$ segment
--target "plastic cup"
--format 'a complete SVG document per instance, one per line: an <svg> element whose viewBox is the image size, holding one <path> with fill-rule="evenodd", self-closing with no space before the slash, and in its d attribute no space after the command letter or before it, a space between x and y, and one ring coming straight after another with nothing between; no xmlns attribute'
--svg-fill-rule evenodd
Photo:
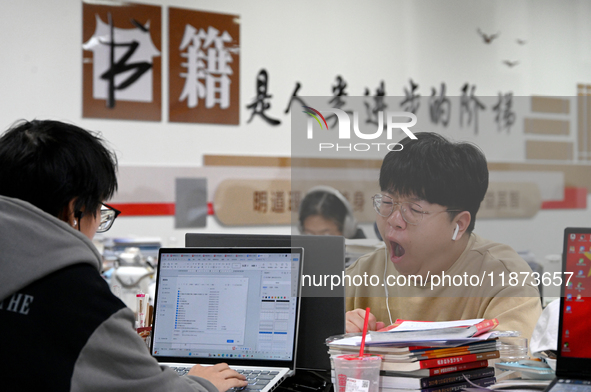
<svg viewBox="0 0 591 392"><path fill-rule="evenodd" d="M361 357L357 355L341 355L334 358L335 374L335 379L337 384L335 388L335 392L379 392L380 369L382 357L378 355L365 354Z"/></svg>
<svg viewBox="0 0 591 392"><path fill-rule="evenodd" d="M497 345L500 352L500 361L505 362L517 362L521 360L529 358L528 353L528 343L527 338L521 337L500 337Z"/></svg>

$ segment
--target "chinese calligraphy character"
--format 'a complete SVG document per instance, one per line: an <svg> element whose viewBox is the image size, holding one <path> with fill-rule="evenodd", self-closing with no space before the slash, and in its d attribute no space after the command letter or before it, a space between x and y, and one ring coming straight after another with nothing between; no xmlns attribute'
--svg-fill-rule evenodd
<svg viewBox="0 0 591 392"><path fill-rule="evenodd" d="M520 204L519 202L520 200L520 195L519 191L510 191L509 197L510 201L510 207L513 209L518 209Z"/></svg>
<svg viewBox="0 0 591 392"><path fill-rule="evenodd" d="M275 126L279 125L282 121L268 117L264 112L269 109L271 104L265 101L273 96L268 94L267 95L268 75L266 69L261 69L257 77L256 85L257 95L254 101L250 104L245 107L252 110L252 114L247 123L251 122L255 115L261 116L265 121L271 125Z"/></svg>
<svg viewBox="0 0 591 392"><path fill-rule="evenodd" d="M301 192L299 191L290 191L290 198L289 207L290 211L299 211L300 204L301 200Z"/></svg>
<svg viewBox="0 0 591 392"><path fill-rule="evenodd" d="M268 192L266 191L255 191L253 194L253 210L257 212L264 213L268 212L267 211L267 206Z"/></svg>
<svg viewBox="0 0 591 392"><path fill-rule="evenodd" d="M297 94L302 85L298 82L296 82L296 86L289 101L284 113L287 114L290 110L293 101L297 101L302 106L308 106L301 98L297 96Z"/></svg>
<svg viewBox="0 0 591 392"><path fill-rule="evenodd" d="M508 206L508 198L507 191L504 191L502 190L498 192L498 205L496 205L500 208L507 208Z"/></svg>
<svg viewBox="0 0 591 392"><path fill-rule="evenodd" d="M135 28L129 29L115 28L111 14L108 14L108 24L103 22L96 14L96 29L90 40L83 44L83 49L93 51L93 99L105 99L107 108L114 108L117 100L144 102L152 102L153 87L152 82L152 58L161 55L150 38L149 22L144 25L132 19Z"/></svg>
<svg viewBox="0 0 591 392"><path fill-rule="evenodd" d="M405 111L411 112L415 115L418 110L420 105L420 94L415 94L415 92L418 88L418 84L415 84L410 78L410 89L404 88L405 95L405 99L399 105L404 108Z"/></svg>
<svg viewBox="0 0 591 392"><path fill-rule="evenodd" d="M186 68L186 72L179 74L186 79L179 101L187 100L187 106L192 109L198 105L198 100L205 98L205 108L212 108L218 103L221 109L227 109L230 104L230 79L228 75L233 75L233 70L229 64L233 61L230 51L224 45L234 40L226 30L220 35L218 30L211 26L208 27L207 32L203 29L198 30L187 23L179 49L187 52L180 55L188 60L181 66Z"/></svg>
<svg viewBox="0 0 591 392"><path fill-rule="evenodd" d="M387 107L384 101L384 98L386 94L385 89L384 83L385 82L381 81L380 86L376 90L376 94L373 98L374 102L374 106L372 108L371 104L366 101L364 103L366 110L367 116L366 123L370 123L379 126L379 112L382 111L383 112ZM369 96L370 92L369 89L366 89L364 96ZM384 129L384 125L382 121L382 130Z"/></svg>
<svg viewBox="0 0 591 392"><path fill-rule="evenodd" d="M275 192L271 192L271 211L277 213L281 213L285 212L285 207L284 192L282 191L273 191Z"/></svg>
<svg viewBox="0 0 591 392"><path fill-rule="evenodd" d="M515 114L512 110L512 100L513 96L512 92L509 92L503 95L503 94L499 92L499 99L497 103L493 108L496 114L495 121L497 124L498 132L506 129L509 134L511 126L515 123Z"/></svg>
<svg viewBox="0 0 591 392"><path fill-rule="evenodd" d="M353 199L353 210L356 211L363 211L365 202L365 198L364 193L360 191L356 191L354 194Z"/></svg>
<svg viewBox="0 0 591 392"><path fill-rule="evenodd" d="M336 85L332 86L333 98L329 102L333 108L341 109L346 103L341 97L348 95L345 91L347 84L339 74L336 78ZM331 114L324 119L328 122L330 119L334 119L332 127L336 126L337 122L338 122L338 118L336 114ZM354 112L345 110L345 112L351 115Z"/></svg>
<svg viewBox="0 0 591 392"><path fill-rule="evenodd" d="M487 209L494 209L496 204L495 197L495 193L493 192L487 192L485 195L484 202L486 210Z"/></svg>
<svg viewBox="0 0 591 392"><path fill-rule="evenodd" d="M478 111L487 108L475 97L474 92L476 87L474 84L471 88L467 82L461 89L462 93L460 100L460 124L463 128L463 123L464 113L468 113L468 124L469 126L472 122L473 117L475 121L475 134L478 134ZM468 97L468 91L470 88L470 94Z"/></svg>
<svg viewBox="0 0 591 392"><path fill-rule="evenodd" d="M443 126L447 127L450 119L451 109L451 104L450 100L446 96L446 87L445 83L441 83L441 91L438 97L435 88L432 88L432 92L431 96L429 100L430 112L430 118L432 123L437 124L440 122Z"/></svg>

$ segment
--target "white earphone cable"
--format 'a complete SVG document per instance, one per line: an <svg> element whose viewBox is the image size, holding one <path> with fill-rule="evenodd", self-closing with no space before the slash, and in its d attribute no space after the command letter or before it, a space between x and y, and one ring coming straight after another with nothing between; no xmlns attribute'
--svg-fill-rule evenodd
<svg viewBox="0 0 591 392"><path fill-rule="evenodd" d="M393 323L391 313L389 306L389 295L388 288L386 282L386 271L388 263L388 251L386 246L385 251L385 261L384 266L383 281L385 290L386 298L385 296L387 310L389 315L390 325L394 324Z"/></svg>

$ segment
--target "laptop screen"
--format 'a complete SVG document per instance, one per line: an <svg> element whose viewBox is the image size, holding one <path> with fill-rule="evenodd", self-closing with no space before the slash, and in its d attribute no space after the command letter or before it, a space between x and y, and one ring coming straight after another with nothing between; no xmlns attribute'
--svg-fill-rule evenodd
<svg viewBox="0 0 591 392"><path fill-rule="evenodd" d="M158 273L154 311L152 353L157 359L192 360L207 364L206 358L218 362L247 362L284 361L288 363L294 361L298 313L298 293L302 254L302 248L183 248L171 249L161 248L159 255Z"/></svg>
<svg viewBox="0 0 591 392"><path fill-rule="evenodd" d="M326 337L345 333L345 286L332 287L328 285L316 286L304 283L301 288L301 304L297 350L297 360L296 367L300 369L330 370L331 366L325 343ZM291 235L212 233L187 233L185 237L185 246L190 247L299 247L304 248L306 261L303 266L303 276L341 276L345 268L345 239L341 236Z"/></svg>
<svg viewBox="0 0 591 392"><path fill-rule="evenodd" d="M573 382L572 380L591 380L591 340L588 335L589 327L589 320L591 316L591 228L566 228L564 232L561 297L559 320L556 372L559 382L552 389L566 385ZM557 280L559 272L555 272L552 279Z"/></svg>

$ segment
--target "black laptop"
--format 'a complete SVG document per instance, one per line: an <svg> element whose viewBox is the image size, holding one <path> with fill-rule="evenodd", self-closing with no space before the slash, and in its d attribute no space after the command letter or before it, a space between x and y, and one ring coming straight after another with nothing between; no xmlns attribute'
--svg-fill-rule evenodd
<svg viewBox="0 0 591 392"><path fill-rule="evenodd" d="M301 304L296 367L299 369L330 370L330 362L325 343L325 339L331 336L345 333L345 291L343 286L331 288L321 285L317 286L306 284L301 291L302 299ZM211 234L187 233L185 239L185 247L202 247L206 246L223 247L304 247L306 260L303 267L303 275L320 277L327 275L335 275L342 276L344 270L345 250L344 238L340 236L288 235Z"/></svg>
<svg viewBox="0 0 591 392"><path fill-rule="evenodd" d="M566 228L564 234L563 261L559 329L556 371L556 378L545 391L554 392L586 392L591 391L591 228ZM559 275L555 272L554 280Z"/></svg>

